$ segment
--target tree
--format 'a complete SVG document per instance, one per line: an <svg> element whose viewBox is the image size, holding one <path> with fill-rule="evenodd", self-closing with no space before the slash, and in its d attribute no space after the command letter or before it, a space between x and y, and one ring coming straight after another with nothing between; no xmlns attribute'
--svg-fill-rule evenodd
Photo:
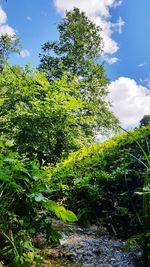
<svg viewBox="0 0 150 267"><path fill-rule="evenodd" d="M71 83L66 82L66 77L54 81L50 84L42 74L35 70L32 70L27 66L25 70L17 66L5 66L2 73L0 73L0 86L1 90L0 99L0 126L2 135L8 139L14 141L14 148L22 157L23 155L31 160L37 158L41 165L43 160L47 163L54 163L67 156L69 152L80 147L81 141L82 140L86 141L80 126L78 122L79 118L77 115L78 111L83 105L83 101L76 96L76 97L68 93L73 92L75 96L76 86L73 80Z"/></svg>
<svg viewBox="0 0 150 267"><path fill-rule="evenodd" d="M100 35L101 29L86 17L86 15L77 8L74 8L73 11L66 12L66 16L58 26L58 29L60 36L58 41L46 42L42 47L42 51L40 55L40 61L39 70L46 73L48 80L51 81L62 76L64 72L66 72L69 80L75 78L78 83L78 90L80 95L79 97L83 100L85 104L80 110L80 124L82 128L86 133L87 136L93 136L98 132L103 130L106 134L107 129L114 129L118 122L117 120L109 108L110 106L106 98L108 93L107 90L108 80L105 73L104 67L102 64L98 64L98 59L101 54L103 45L101 36Z"/></svg>
<svg viewBox="0 0 150 267"><path fill-rule="evenodd" d="M149 125L150 123L150 115L144 115L140 122L140 127Z"/></svg>
<svg viewBox="0 0 150 267"><path fill-rule="evenodd" d="M3 35L1 35L0 38L0 71L2 71L5 64L5 61L8 60L10 54L13 53L18 53L19 55L19 51L20 43L18 37L16 36L17 35L11 36L7 34Z"/></svg>
<svg viewBox="0 0 150 267"><path fill-rule="evenodd" d="M81 76L88 76L90 66L94 59L99 56L102 50L102 40L100 34L101 29L88 19L83 12L79 12L81 11L77 8L72 11L66 12L66 16L63 21L63 22L58 25L58 29L60 36L58 41L50 42L46 42L42 47L42 52L40 55L40 64L39 68L47 73L48 80L61 76L65 69L70 74ZM53 51L55 54L54 56L49 52Z"/></svg>

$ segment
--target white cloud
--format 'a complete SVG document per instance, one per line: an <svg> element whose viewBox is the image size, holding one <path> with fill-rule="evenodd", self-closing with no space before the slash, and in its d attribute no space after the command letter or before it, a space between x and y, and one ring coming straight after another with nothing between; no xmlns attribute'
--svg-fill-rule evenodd
<svg viewBox="0 0 150 267"><path fill-rule="evenodd" d="M125 23L121 17L119 17L118 21L111 26L113 27L116 32L117 30L120 35L122 33L122 29Z"/></svg>
<svg viewBox="0 0 150 267"><path fill-rule="evenodd" d="M7 16L5 12L3 10L1 6L0 7L0 25L1 25L5 24L7 20Z"/></svg>
<svg viewBox="0 0 150 267"><path fill-rule="evenodd" d="M111 21L110 8L119 6L123 2L120 0L88 0L88 4L86 0L63 0L65 1L59 0L53 0L57 11L63 14L66 10L70 10L74 8L74 7L78 7L79 8L86 13L86 15L98 25L102 28L103 32L102 30L101 36L103 37L104 45L104 53L108 53L112 54L116 52L119 48L119 47L116 41L112 39L112 35L114 30L114 25ZM122 27L124 23L121 17L120 17L118 21L115 24L119 32L121 33Z"/></svg>
<svg viewBox="0 0 150 267"><path fill-rule="evenodd" d="M123 0L119 0L114 3L114 7L120 6L122 4Z"/></svg>
<svg viewBox="0 0 150 267"><path fill-rule="evenodd" d="M6 34L11 35L9 36L13 36L15 34L15 30L7 24L7 16L5 12L4 11L0 5L0 36Z"/></svg>
<svg viewBox="0 0 150 267"><path fill-rule="evenodd" d="M102 28L101 36L103 39L104 44L103 53L106 54L113 54L117 52L119 48L119 47L116 41L114 41L111 37L111 36L113 32L112 27L112 23L109 21L104 19L99 16L94 16L96 17L91 18L94 22L94 23Z"/></svg>
<svg viewBox="0 0 150 267"><path fill-rule="evenodd" d="M77 7L81 9L83 11L87 13L87 15L92 16L99 15L102 17L108 17L110 16L109 12L109 8L112 7L117 6L115 5L119 3L119 1L115 0L88 0L88 2L87 4L87 0L63 0L65 1L59 0L54 0L54 3L56 7L58 10L59 11L63 13L67 10L71 10L73 7Z"/></svg>
<svg viewBox="0 0 150 267"><path fill-rule="evenodd" d="M108 88L110 93L109 94L109 99L113 106L112 109L117 117L119 118L123 127L126 128L130 126L138 124L142 117L147 114L150 114L150 90L149 90L141 85L136 83L136 81L132 79L125 77L121 77L117 80L112 82L111 83Z"/></svg>
<svg viewBox="0 0 150 267"><path fill-rule="evenodd" d="M20 51L20 56L24 58L27 57L31 56L30 55L30 52L26 49Z"/></svg>
<svg viewBox="0 0 150 267"><path fill-rule="evenodd" d="M141 63L137 66L139 67L143 67L148 64L145 62L143 63Z"/></svg>
<svg viewBox="0 0 150 267"><path fill-rule="evenodd" d="M0 36L3 35L7 34L11 36L14 36L15 34L15 30L11 27L8 25L6 24L1 26L0 24Z"/></svg>
<svg viewBox="0 0 150 267"><path fill-rule="evenodd" d="M103 57L105 62L111 65L116 63L120 60L116 57L113 57L105 56Z"/></svg>

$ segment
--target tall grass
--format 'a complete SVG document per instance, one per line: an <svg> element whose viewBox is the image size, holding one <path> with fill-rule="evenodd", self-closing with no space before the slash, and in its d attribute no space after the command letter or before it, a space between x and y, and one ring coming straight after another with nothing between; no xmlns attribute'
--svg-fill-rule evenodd
<svg viewBox="0 0 150 267"><path fill-rule="evenodd" d="M135 215L136 215L139 222L142 226L143 230L143 234L141 235L144 251L144 256L148 262L149 265L147 266L150 266L150 146L147 140L145 140L146 144L146 149L143 149L143 148L139 141L135 140L134 137L131 132L129 132L122 128L122 130L126 132L128 135L132 136L135 142L140 149L143 154L143 159L140 159L134 155L130 153L127 154L131 157L132 157L138 161L139 163L143 165L146 170L143 177L143 185L142 190L134 192L136 193L134 194L141 195L142 197L142 216L140 216L140 215L136 209L135 210ZM126 176L125 179L126 181Z"/></svg>

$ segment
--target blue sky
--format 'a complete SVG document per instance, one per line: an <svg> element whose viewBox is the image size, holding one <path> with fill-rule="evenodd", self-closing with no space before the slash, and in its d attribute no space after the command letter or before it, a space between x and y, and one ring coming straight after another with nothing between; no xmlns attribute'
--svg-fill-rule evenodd
<svg viewBox="0 0 150 267"><path fill-rule="evenodd" d="M124 127L136 125L143 115L150 114L150 63L150 18L149 14L150 8L150 0L59 0L9 0L6 2L1 0L0 19L0 34L6 32L12 35L15 31L19 36L23 46L21 56L13 56L10 60L10 64L20 64L24 66L26 63L31 62L32 66L37 66L39 62L38 56L40 52L41 45L46 41L59 38L56 27L64 15L65 9L69 10L76 6L86 12L87 16L103 29L102 35L104 42L104 51L103 58L106 62L105 66L107 74L110 80L109 92L110 91L109 99L113 104L113 111L120 119Z"/></svg>

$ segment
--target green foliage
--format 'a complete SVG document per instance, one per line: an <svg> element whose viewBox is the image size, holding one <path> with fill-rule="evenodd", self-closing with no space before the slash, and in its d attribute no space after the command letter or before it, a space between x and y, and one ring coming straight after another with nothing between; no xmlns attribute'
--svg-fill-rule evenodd
<svg viewBox="0 0 150 267"><path fill-rule="evenodd" d="M150 156L149 152L150 132L150 126L146 126L128 133L122 133L119 135L102 143L84 147L79 151L74 153L63 163L59 164L57 168L53 170L51 181L51 187L53 190L53 195L54 199L64 199L64 203L75 211L80 214L80 220L83 221L85 216L85 210L87 210L89 219L93 219L100 218L109 229L116 229L116 232L123 235L131 232L135 233L141 230L144 225L149 225L150 221L149 188L150 184L149 175L149 164ZM145 198L142 197L144 193ZM82 216L82 210L84 211Z"/></svg>
<svg viewBox="0 0 150 267"><path fill-rule="evenodd" d="M52 81L63 76L64 71L67 74L68 80L72 80L75 76L76 81L78 81L78 91L80 99L85 103L78 112L80 119L78 123L86 133L86 136L91 138L96 133L100 131L114 130L118 122L118 121L110 110L110 106L107 100L106 101L108 80L105 73L104 66L97 63L102 51L102 39L100 35L101 29L86 17L85 13L80 11L78 8L74 8L72 11L66 12L66 15L62 22L57 27L60 35L58 41L46 42L42 47L42 51L40 55L40 61L39 70L46 73L48 80Z"/></svg>
<svg viewBox="0 0 150 267"><path fill-rule="evenodd" d="M3 35L1 35L0 38L0 73L3 70L5 63L6 60L8 60L10 54L13 53L18 53L19 55L20 49L19 51L20 45L20 43L18 37L16 35L12 36L11 36L7 34Z"/></svg>
<svg viewBox="0 0 150 267"><path fill-rule="evenodd" d="M71 75L75 75L83 77L85 76L87 77L90 72L90 67L92 67L93 60L101 54L102 50L102 39L100 36L101 29L86 17L85 13L80 11L78 8L74 8L73 11L66 11L66 15L62 22L63 23L58 24L57 28L60 34L59 41L47 42L42 46L42 52L40 55L40 64L39 68L43 71L45 71L49 80L62 77L63 71L67 71ZM55 54L54 56L49 52L53 51ZM107 80L103 77L106 84L107 84ZM104 69L102 67L101 71Z"/></svg>
<svg viewBox="0 0 150 267"><path fill-rule="evenodd" d="M60 80L56 80L50 83L46 80L45 76L27 66L24 71L21 67L16 66L12 67L7 66L0 75L0 86L1 90L0 111L1 118L0 121L2 134L6 135L8 139L14 139L14 149L19 152L20 155L24 155L30 159L38 158L41 166L44 160L47 163L55 163L62 158L66 157L70 151L77 149L85 142L87 142L86 136L79 123L80 116L78 116L78 111L85 103L78 96L76 81L67 82L64 75Z"/></svg>
<svg viewBox="0 0 150 267"><path fill-rule="evenodd" d="M50 190L47 185L48 179L47 172L40 170L37 162L30 162L24 159L20 160L17 153L11 151L12 143L9 141L0 143L0 260L11 266L31 266L31 263L36 259L35 255L34 238L36 238L37 234L42 234L46 241L58 242L61 236L51 228L52 218L55 216L60 219L71 222L77 220L76 215L72 212L67 210L63 207L58 205L49 199L50 194Z"/></svg>

